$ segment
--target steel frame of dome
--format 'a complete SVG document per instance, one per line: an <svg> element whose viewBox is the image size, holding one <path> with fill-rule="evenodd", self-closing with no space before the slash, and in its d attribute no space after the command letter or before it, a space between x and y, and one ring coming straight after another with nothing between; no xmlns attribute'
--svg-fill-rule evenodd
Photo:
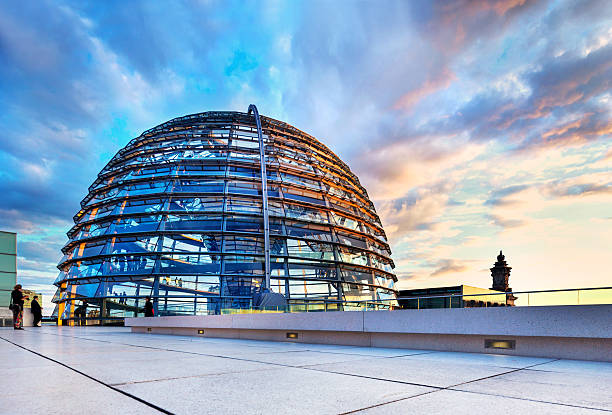
<svg viewBox="0 0 612 415"><path fill-rule="evenodd" d="M325 309L344 309L355 301L375 303L383 307L396 305L394 265L382 225L366 192L348 166L318 140L286 123L259 115L254 105L246 112L207 112L176 118L144 132L116 154L96 178L74 219L75 224L68 233L69 240L62 250L64 255L58 266L60 273L55 282L59 289L55 297L59 319L73 319L76 305L87 299L92 315L101 317L140 312L145 295L153 297L157 315L217 313L226 308L247 308L253 305L253 295L265 289L284 295L290 304L319 304Z"/></svg>

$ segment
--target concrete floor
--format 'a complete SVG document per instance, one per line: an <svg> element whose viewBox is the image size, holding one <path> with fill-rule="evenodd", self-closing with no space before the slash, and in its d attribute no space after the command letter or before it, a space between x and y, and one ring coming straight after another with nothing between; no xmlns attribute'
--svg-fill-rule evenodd
<svg viewBox="0 0 612 415"><path fill-rule="evenodd" d="M10 328L0 328L0 414L45 414L68 413L91 414L213 413L218 414L274 414L405 413L470 414L487 413L588 414L612 412L612 363L416 350L265 342L245 340L217 339L130 333L128 328L76 327L41 327L15 331Z"/></svg>

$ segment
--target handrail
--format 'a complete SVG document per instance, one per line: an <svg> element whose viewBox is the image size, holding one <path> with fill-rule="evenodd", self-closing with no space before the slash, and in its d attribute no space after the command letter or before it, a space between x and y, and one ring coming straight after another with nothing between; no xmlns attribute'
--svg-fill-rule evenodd
<svg viewBox="0 0 612 415"><path fill-rule="evenodd" d="M479 296L495 295L499 296L505 294L517 295L520 294L543 293L556 292L590 291L591 290L612 290L612 287L607 286L605 287L591 287L581 288L565 289L543 290L524 291L492 292L472 294L451 293L447 294L436 295L428 296L422 296L406 297L398 296L397 299L400 300L421 299L428 298L439 298L460 297Z"/></svg>

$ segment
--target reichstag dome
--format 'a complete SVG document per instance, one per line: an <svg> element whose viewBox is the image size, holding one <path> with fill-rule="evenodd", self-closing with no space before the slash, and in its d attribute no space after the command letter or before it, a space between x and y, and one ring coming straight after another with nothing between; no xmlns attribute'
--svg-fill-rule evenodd
<svg viewBox="0 0 612 415"><path fill-rule="evenodd" d="M383 308L396 304L394 265L382 225L366 192L348 166L318 140L286 123L259 115L254 105L247 112L207 112L176 118L144 132L116 154L99 174L74 219L59 265L60 273L55 282L59 289L54 298L60 320L86 315L88 319L132 316L142 312L146 296L153 298L156 315L209 314L254 307L254 298L262 292L280 293L292 310L341 310L359 306Z"/></svg>

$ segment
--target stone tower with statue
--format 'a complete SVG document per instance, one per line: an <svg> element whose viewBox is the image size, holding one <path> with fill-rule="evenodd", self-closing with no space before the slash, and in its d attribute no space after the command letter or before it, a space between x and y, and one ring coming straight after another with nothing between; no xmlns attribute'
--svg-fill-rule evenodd
<svg viewBox="0 0 612 415"><path fill-rule="evenodd" d="M514 306L514 302L517 298L512 294L512 290L509 286L509 280L510 274L512 267L509 267L501 250L500 251L497 260L492 268L490 268L491 274L493 280L492 289L498 291L509 293L506 296L506 306Z"/></svg>

